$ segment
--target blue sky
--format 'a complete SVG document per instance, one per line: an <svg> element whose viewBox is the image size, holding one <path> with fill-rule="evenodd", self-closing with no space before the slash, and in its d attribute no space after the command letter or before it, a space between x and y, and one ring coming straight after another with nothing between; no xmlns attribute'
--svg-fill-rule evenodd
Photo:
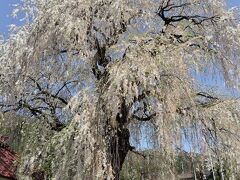
<svg viewBox="0 0 240 180"><path fill-rule="evenodd" d="M230 7L235 6L240 6L240 1L238 0L228 0L228 3Z"/></svg>
<svg viewBox="0 0 240 180"><path fill-rule="evenodd" d="M15 19L11 17L10 16L11 13L13 8L11 5L11 4L15 4L20 2L20 0L0 0L0 33L4 34L4 36L7 36L8 29L8 25L11 24L20 24L18 23L20 22Z"/></svg>

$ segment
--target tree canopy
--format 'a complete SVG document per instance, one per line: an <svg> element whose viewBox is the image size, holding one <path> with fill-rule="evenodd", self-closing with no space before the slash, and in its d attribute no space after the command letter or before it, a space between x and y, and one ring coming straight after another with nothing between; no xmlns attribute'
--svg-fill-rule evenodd
<svg viewBox="0 0 240 180"><path fill-rule="evenodd" d="M24 0L15 8L14 15L20 12L25 14L25 24L20 27L12 26L10 38L0 40L0 106L3 113L11 111L34 118L36 122L31 125L33 132L24 131L22 136L28 138L21 156L18 172L19 177L25 179L35 177L37 173L49 179L119 179L121 170L127 156L130 152L141 155L136 146L141 140L141 127L149 125L144 131L150 137L154 151L158 151L162 154L158 162L163 170L159 172L158 178L170 177L176 179L176 169L173 165L180 152L186 151L186 143L189 147L188 151L194 160L196 154L200 154L202 158L197 165L214 171L215 164L220 165L221 179L227 179L223 166L226 159L230 164L232 170L228 178L237 178L237 165L240 155L239 99L223 97L203 89L192 74L193 70L200 74L206 70L216 76L223 75L226 86L239 88L240 27L237 10L227 8L224 0L87 0Z"/></svg>

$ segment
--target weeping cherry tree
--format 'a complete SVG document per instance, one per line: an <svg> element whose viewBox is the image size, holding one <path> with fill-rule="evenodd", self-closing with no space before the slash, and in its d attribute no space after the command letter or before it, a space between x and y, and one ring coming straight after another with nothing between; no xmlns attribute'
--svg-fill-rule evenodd
<svg viewBox="0 0 240 180"><path fill-rule="evenodd" d="M25 14L24 23L21 27L12 26L9 38L0 40L0 86L1 100L0 105L2 112L14 111L18 114L35 117L42 126L40 130L34 129L34 133L26 132L27 144L21 154L17 171L19 179L45 178L50 179L119 179L121 170L128 154L133 153L142 156L135 144L141 143L141 128L138 124L151 123L151 127L143 129L145 134L151 134L152 150L162 152L158 164L163 170L158 173L158 179L177 179L174 164L179 153L184 151L184 146L189 145L188 153L201 154L203 163L216 174L213 168L218 163L222 179L236 179L240 152L240 105L239 100L232 98L223 98L202 88L192 73L197 72L198 76L207 69L209 73L216 77L222 76L226 86L239 89L239 75L240 29L237 11L233 9L228 10L224 0L82 0L22 0L12 14ZM223 166L225 159L230 163L231 173L227 178ZM129 139L139 139L136 143Z"/></svg>

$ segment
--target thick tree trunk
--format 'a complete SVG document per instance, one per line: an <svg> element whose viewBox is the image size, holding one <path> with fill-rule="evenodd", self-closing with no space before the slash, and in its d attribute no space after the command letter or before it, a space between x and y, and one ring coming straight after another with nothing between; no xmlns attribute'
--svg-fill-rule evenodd
<svg viewBox="0 0 240 180"><path fill-rule="evenodd" d="M133 149L133 148L130 144L129 140L130 136L129 130L125 127L128 122L128 113L129 109L126 105L124 99L123 99L120 112L116 118L117 123L118 121L118 126L110 130L108 134L109 145L108 147L109 159L111 163L114 173L115 180L119 180L120 172L123 164L127 155L128 151Z"/></svg>
<svg viewBox="0 0 240 180"><path fill-rule="evenodd" d="M124 96L123 98L122 96L121 103L121 107L119 112L115 120L117 125L117 127L112 127L111 123L109 122L106 123L105 135L105 139L107 144L107 152L108 160L112 167L113 171L114 178L115 180L119 180L120 172L123 164L127 155L128 151L133 149L134 148L130 146L129 139L130 135L129 131L126 127L128 120L129 107L126 105ZM99 86L100 94L104 94L105 91L101 88L103 87L107 87L105 85L107 84L108 80L108 74L106 70L104 73L100 73L100 71L98 68L97 64L101 66L106 67L109 61L108 60L105 56L106 48L105 44L102 48L99 43L98 39L96 39L96 43L97 51L96 55L94 56L94 60L95 64L94 64L92 69L95 76L98 81L99 79ZM99 108L104 109L104 105ZM99 102L101 102L100 104L105 101L104 100Z"/></svg>
<svg viewBox="0 0 240 180"><path fill-rule="evenodd" d="M108 140L110 140L109 147L108 151L114 173L115 180L119 180L120 172L123 164L127 155L128 151L132 149L129 142L129 136L130 138L129 130L125 128L121 129L116 130L116 133Z"/></svg>

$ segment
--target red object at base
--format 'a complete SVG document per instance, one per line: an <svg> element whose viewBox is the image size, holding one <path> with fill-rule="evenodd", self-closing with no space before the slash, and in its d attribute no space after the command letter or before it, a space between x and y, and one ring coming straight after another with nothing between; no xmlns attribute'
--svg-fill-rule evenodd
<svg viewBox="0 0 240 180"><path fill-rule="evenodd" d="M17 159L17 155L9 149L9 148L6 144L6 142L8 138L6 137L1 137L0 135L0 177L3 177L9 179L16 179L15 172L16 169L14 163Z"/></svg>

